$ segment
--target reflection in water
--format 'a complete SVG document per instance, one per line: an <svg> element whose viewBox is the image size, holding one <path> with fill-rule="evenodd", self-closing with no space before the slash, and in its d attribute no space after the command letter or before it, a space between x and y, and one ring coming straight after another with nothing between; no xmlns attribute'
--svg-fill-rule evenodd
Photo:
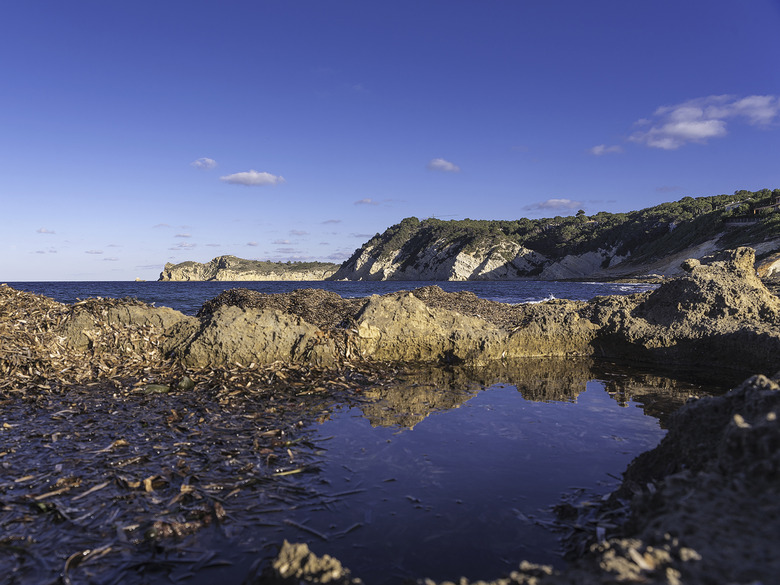
<svg viewBox="0 0 780 585"><path fill-rule="evenodd" d="M590 380L600 380L611 397L623 407L633 401L639 403L647 415L657 417L664 428L667 417L693 395L723 391L742 380L739 375L727 380L720 380L722 387L709 383L705 389L695 376L688 381L604 362L596 362L588 358L540 358L501 362L477 368L466 367L430 368L410 369L393 384L385 387L377 387L366 394L374 401L363 407L363 411L373 426L390 426L413 427L431 413L458 407L485 388L498 384L513 385L525 400L536 402L575 402Z"/></svg>
<svg viewBox="0 0 780 585"><path fill-rule="evenodd" d="M410 371L396 384L371 391L367 405L342 411L313 429L317 436L332 438L320 443L324 462L317 478L329 492L348 494L320 508L294 512L287 520L306 528L284 536L309 542L315 552L335 555L367 583L394 583L407 576L455 580L462 575L473 578L494 578L513 570L522 558L561 566L556 536L550 529L554 517L550 509L565 492L582 488L595 495L611 492L620 473L636 455L654 447L664 434L661 421L691 395L707 393L701 386L608 366L596 366L588 360L550 360L546 358L477 369L450 368Z"/></svg>

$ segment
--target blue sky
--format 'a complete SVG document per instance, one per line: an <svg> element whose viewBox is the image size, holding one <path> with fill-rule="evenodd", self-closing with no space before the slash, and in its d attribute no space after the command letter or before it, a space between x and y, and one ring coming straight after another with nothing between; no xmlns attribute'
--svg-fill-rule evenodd
<svg viewBox="0 0 780 585"><path fill-rule="evenodd" d="M166 262L205 261L225 253L253 259L343 261L369 237L408 216L450 219L511 219L639 209L668 200L780 186L780 0L588 0L424 0L384 2L364 0L203 1L195 0L27 0L3 3L0 25L0 281L155 279Z"/></svg>

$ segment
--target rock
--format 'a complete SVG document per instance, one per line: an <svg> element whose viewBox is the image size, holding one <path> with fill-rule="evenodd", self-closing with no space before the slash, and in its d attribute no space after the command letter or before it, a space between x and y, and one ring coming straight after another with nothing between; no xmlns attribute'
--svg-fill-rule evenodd
<svg viewBox="0 0 780 585"><path fill-rule="evenodd" d="M514 280L537 274L547 260L545 256L511 241L503 240L494 244L481 246L474 250L463 250L455 243L437 242L415 254L414 258L409 258L402 249L381 252L368 244L340 267L333 276L332 280L398 280L421 281Z"/></svg>
<svg viewBox="0 0 780 585"><path fill-rule="evenodd" d="M384 361L438 361L458 363L463 362L478 363L500 358L503 349L499 347L502 337L497 327L477 317L464 315L448 310L431 308L408 291L382 296L373 296L356 317L357 333L353 339L356 353L365 359Z"/></svg>
<svg viewBox="0 0 780 585"><path fill-rule="evenodd" d="M705 363L736 366L756 371L773 371L780 359L780 299L770 293L753 272L754 252L749 247L704 257L698 265L689 264L691 273L664 283L656 290L642 297L636 306L617 306L627 300L596 301L591 303L598 314L595 318L600 327L594 343L601 355L619 358L630 358L659 363Z"/></svg>
<svg viewBox="0 0 780 585"><path fill-rule="evenodd" d="M243 309L239 307L226 305L218 308L214 313L203 319L195 329L188 323L174 334L180 339L172 351L174 356L186 366L195 368L258 364L266 364L279 360L290 362L305 361L320 365L333 364L335 357L335 348L332 339L325 336L321 330L297 316L283 313L278 310Z"/></svg>
<svg viewBox="0 0 780 585"><path fill-rule="evenodd" d="M261 579L263 583L298 585L304 583L316 584L355 585L362 583L359 579L351 579L349 570L343 567L338 560L328 555L320 557L313 554L305 543L296 543L292 544L285 540L277 556L273 561L271 567L263 574Z"/></svg>
<svg viewBox="0 0 780 585"><path fill-rule="evenodd" d="M689 403L673 415L670 431L657 448L636 458L625 473L623 487L617 496L632 496L632 516L623 531L651 546L663 541L663 534L677 535L680 545L695 552L694 562L676 562L676 567L684 583L722 582L726 583L773 582L780 569L780 558L776 555L777 537L780 532L780 452L777 447L780 443L780 385L761 375L752 377L724 396L703 398ZM650 482L655 486L652 491L645 488Z"/></svg>
<svg viewBox="0 0 780 585"><path fill-rule="evenodd" d="M154 307L133 299L90 299L69 306L62 322L56 329L68 350L85 351L89 350L101 352L114 351L139 353L151 349L149 336L144 334L161 335L183 321L190 321L194 319L168 307Z"/></svg>
<svg viewBox="0 0 780 585"><path fill-rule="evenodd" d="M615 249L608 250L600 249L596 251L568 255L547 264L539 275L539 280L556 280L586 278L603 277L606 268L620 264L625 258L618 255Z"/></svg>
<svg viewBox="0 0 780 585"><path fill-rule="evenodd" d="M176 386L180 390L186 391L194 389L196 385L194 381L188 376L183 376Z"/></svg>
<svg viewBox="0 0 780 585"><path fill-rule="evenodd" d="M780 277L780 252L770 254L770 255L764 258L759 262L756 263L756 274L761 278L775 278Z"/></svg>
<svg viewBox="0 0 780 585"><path fill-rule="evenodd" d="M198 313L201 318L209 316L219 307L225 305L259 309L277 309L285 313L293 314L322 329L328 329L342 325L344 322L354 318L355 314L364 306L367 300L363 298L345 299L334 292L317 289L297 289L289 293L273 294L263 293L252 290L238 288L226 291L205 303Z"/></svg>
<svg viewBox="0 0 780 585"><path fill-rule="evenodd" d="M702 263L697 259L691 258L684 261L681 265L681 267L684 271L689 273L693 271L693 269L700 265Z"/></svg>
<svg viewBox="0 0 780 585"><path fill-rule="evenodd" d="M183 262L178 264L166 263L158 280L163 281L282 281L286 280L303 281L315 281L328 279L339 268L336 264L320 262L301 262L289 263L247 260L231 256L220 256L204 264L191 261Z"/></svg>
<svg viewBox="0 0 780 585"><path fill-rule="evenodd" d="M448 293L435 286L363 299L343 299L334 293L312 290L272 295L237 289L226 292L203 306L198 322L181 320L169 334L180 342L171 349L188 366L222 365L232 363L269 363L278 359L291 361L312 360L323 365L357 357L367 361L423 362L485 364L496 360L548 356L597 356L669 364L714 364L768 371L780 366L780 299L771 294L753 272L754 251L742 248L687 262L687 275L665 282L652 293L598 298L587 302L558 300L515 306L483 300L468 292Z"/></svg>

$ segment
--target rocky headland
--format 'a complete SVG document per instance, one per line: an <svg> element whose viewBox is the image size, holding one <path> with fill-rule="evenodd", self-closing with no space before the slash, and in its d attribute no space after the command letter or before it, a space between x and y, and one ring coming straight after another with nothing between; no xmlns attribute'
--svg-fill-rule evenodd
<svg viewBox="0 0 780 585"><path fill-rule="evenodd" d="M682 275L681 263L688 258L699 259L725 249L748 246L756 251L756 268L763 279L780 279L780 203L780 189L756 192L738 191L734 194L683 199L628 213L600 212L590 216L581 211L573 216L509 221L489 220L449 220L406 218L368 240L340 265L318 262L275 263L245 260L232 256L221 256L206 263L186 262L165 265L159 280L214 280L229 281L280 280L377 280L422 281L513 280L603 280L636 279L653 281Z"/></svg>
<svg viewBox="0 0 780 585"><path fill-rule="evenodd" d="M158 279L160 281L316 281L329 279L336 271L339 265L323 262L274 262L243 259L228 255L215 258L206 263L188 261L176 264L166 263Z"/></svg>
<svg viewBox="0 0 780 585"><path fill-rule="evenodd" d="M553 358L575 383L585 378L576 361L598 357L660 365L718 366L755 374L725 396L692 401L669 418L669 433L658 448L638 458L626 471L621 489L600 504L560 509L561 521L571 528L566 544L572 552L569 568L561 571L523 561L516 572L495 583L770 583L778 573L780 447L780 301L756 275L754 249L740 248L683 262L680 276L662 283L656 290L624 297L600 297L587 302L557 300L525 305L506 305L432 287L361 299L346 299L319 289L272 295L239 289L225 292L206 304L195 318L134 300L92 299L70 305L0 286L0 397L8 416L2 430L25 439L3 453L5 469L35 442L59 440L58 451L65 453L65 436L24 435L24 422L42 414L47 422L89 417L75 427L77 452L83 456L81 436L121 412L115 400L141 400L168 432L183 433L220 414L214 407L176 405L175 395L189 404L201 392L217 405L239 400L248 419L214 423L230 432L222 442L244 437L269 458L282 457L293 445L278 428L257 434L257 415L264 421L298 420L304 397L320 397L360 385L362 394L397 404L399 412L417 400L414 383L403 393L388 397L377 382L384 373L411 363L464 365L487 372L497 364L522 363L533 358ZM160 519L150 527L146 538L187 534L225 516L222 500L188 478L187 472L145 467L132 477L127 473L83 492L116 491L118 499L166 493L154 503L187 502L186 516L160 508ZM303 546L285 545L261 582L356 582L335 559L317 557ZM72 518L73 509L48 504L51 498L81 484L78 478L45 479L49 486L29 501L9 498L8 486L33 486L38 476L32 473L8 482L0 493L9 515L29 504L55 519ZM143 452L143 428L126 427L123 437L93 437L94 453L130 470L153 456ZM431 385L423 402L461 400L457 395L438 397ZM178 441L173 448L182 462L189 443ZM290 387L292 395L272 395L269 388ZM299 462L296 469L276 471L276 475L304 471ZM242 491L241 472L231 494ZM239 443L220 452L241 453ZM65 574L78 563L67 557ZM93 403L87 410L78 406L79 399ZM110 409L96 418L91 409ZM568 382L554 392L571 392ZM456 380L462 394L470 389Z"/></svg>
<svg viewBox="0 0 780 585"><path fill-rule="evenodd" d="M627 213L600 212L590 216L581 211L573 216L509 221L487 220L450 220L406 218L367 241L333 274L335 280L392 280L411 281L516 280L649 279L681 275L680 263L689 258L700 258L724 249L749 246L756 250L762 276L778 271L780 212L769 203L780 201L780 190L739 191L734 194L709 197L685 197L681 200Z"/></svg>

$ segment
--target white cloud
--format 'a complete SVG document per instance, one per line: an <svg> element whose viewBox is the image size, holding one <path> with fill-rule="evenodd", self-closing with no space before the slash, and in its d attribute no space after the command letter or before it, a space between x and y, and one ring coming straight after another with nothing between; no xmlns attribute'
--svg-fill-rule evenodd
<svg viewBox="0 0 780 585"><path fill-rule="evenodd" d="M374 199L368 198L364 198L354 202L355 205L379 205L379 202L372 200Z"/></svg>
<svg viewBox="0 0 780 585"><path fill-rule="evenodd" d="M192 237L191 234L185 233L181 233L179 234L175 234L174 238L190 238Z"/></svg>
<svg viewBox="0 0 780 585"><path fill-rule="evenodd" d="M350 257L351 253L352 252L344 250L346 251L339 251L331 254L324 259L334 262L340 263L344 261Z"/></svg>
<svg viewBox="0 0 780 585"><path fill-rule="evenodd" d="M38 233L43 234L53 234L57 233L53 230L50 230L42 227L35 231Z"/></svg>
<svg viewBox="0 0 780 585"><path fill-rule="evenodd" d="M96 250L92 249L94 250L88 250L84 253L96 255L100 255L104 253L102 250Z"/></svg>
<svg viewBox="0 0 780 585"><path fill-rule="evenodd" d="M522 207L524 210L531 211L551 210L556 211L564 211L578 209L583 206L582 202L563 198L554 198L544 201Z"/></svg>
<svg viewBox="0 0 780 585"><path fill-rule="evenodd" d="M302 257L302 251L294 248L288 247L284 247L282 248L278 248L275 250L277 253L286 255L291 259L296 259Z"/></svg>
<svg viewBox="0 0 780 585"><path fill-rule="evenodd" d="M456 165L442 158L435 158L430 161L427 166L428 170L447 172L459 172L460 168Z"/></svg>
<svg viewBox="0 0 780 585"><path fill-rule="evenodd" d="M292 242L290 240L282 239L277 239L272 242L272 244L277 245L290 245Z"/></svg>
<svg viewBox="0 0 780 585"><path fill-rule="evenodd" d="M113 257L106 257L102 260L105 261L114 262L119 261L119 258Z"/></svg>
<svg viewBox="0 0 780 585"><path fill-rule="evenodd" d="M674 150L689 143L706 144L709 139L724 137L727 133L727 119L739 119L753 126L766 126L773 123L780 114L780 96L760 96L756 95L739 98L729 95L721 95L693 99L676 105L659 107L655 112L652 119L641 119L635 125L648 127L632 134L628 140L656 148Z"/></svg>
<svg viewBox="0 0 780 585"><path fill-rule="evenodd" d="M193 248L196 247L196 244L187 242L181 242L177 244L175 244L177 245L168 249L171 250L178 251L189 250Z"/></svg>
<svg viewBox="0 0 780 585"><path fill-rule="evenodd" d="M217 166L217 162L213 159L204 157L196 160L189 164L194 167L201 170L209 170L214 168Z"/></svg>
<svg viewBox="0 0 780 585"><path fill-rule="evenodd" d="M249 243L248 241L246 245L250 247L255 247L259 246L259 243L255 241L250 241Z"/></svg>
<svg viewBox="0 0 780 585"><path fill-rule="evenodd" d="M297 236L304 236L309 234L309 232L301 230L290 230L290 235Z"/></svg>
<svg viewBox="0 0 780 585"><path fill-rule="evenodd" d="M619 145L607 146L602 144L593 147L588 150L589 153L596 156L601 156L605 154L615 154L623 152L623 148Z"/></svg>
<svg viewBox="0 0 780 585"><path fill-rule="evenodd" d="M337 224L342 222L342 220L338 219L329 219L322 222L324 224Z"/></svg>
<svg viewBox="0 0 780 585"><path fill-rule="evenodd" d="M284 178L267 172L259 172L254 170L250 170L220 177L220 180L232 184L239 184L248 186L267 185L273 185L286 182Z"/></svg>

